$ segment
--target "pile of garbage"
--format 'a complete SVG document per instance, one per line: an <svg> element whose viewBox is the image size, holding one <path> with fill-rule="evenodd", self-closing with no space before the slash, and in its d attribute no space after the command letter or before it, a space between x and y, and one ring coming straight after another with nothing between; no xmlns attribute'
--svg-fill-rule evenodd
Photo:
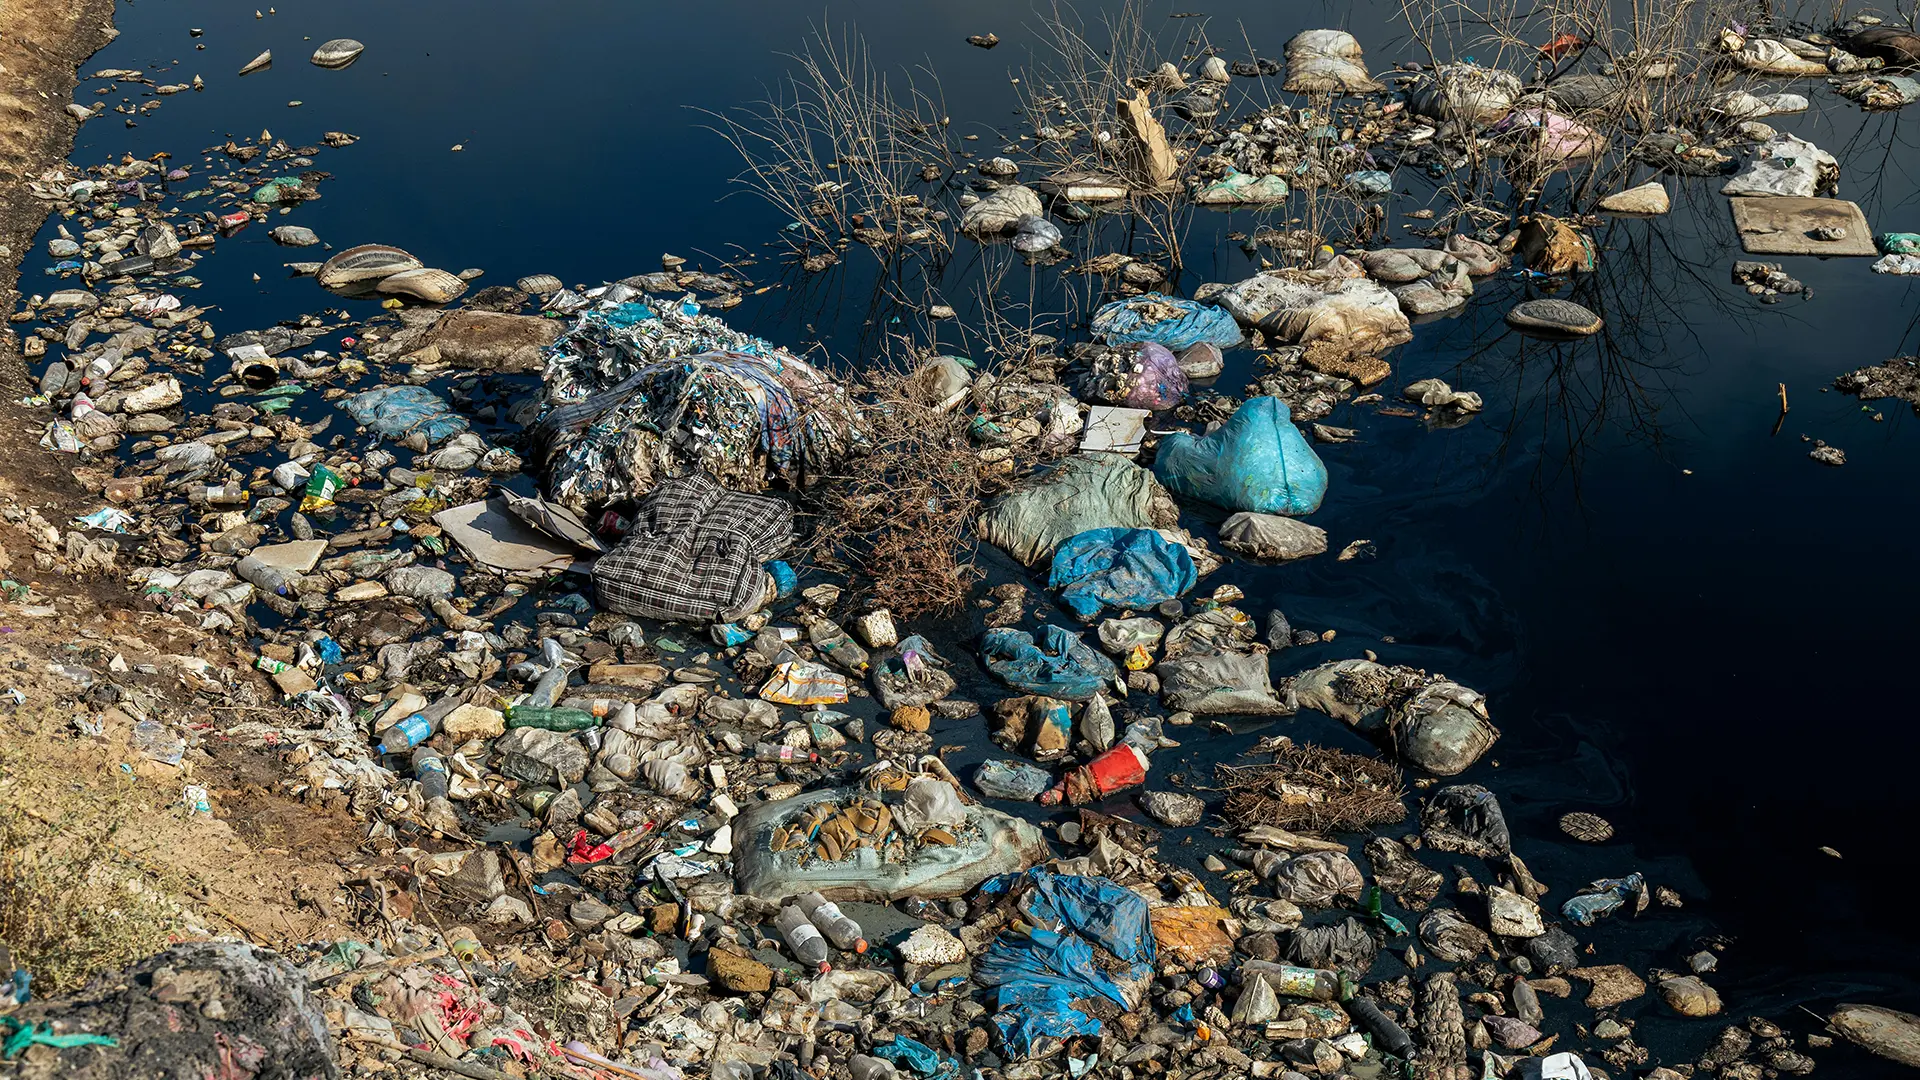
<svg viewBox="0 0 1920 1080"><path fill-rule="evenodd" d="M817 365L711 315L741 301L742 281L680 266L586 289L543 275L480 291L394 247L364 244L294 268L346 296L371 290L387 314L362 323L336 311L221 337L209 309L182 303L200 247L312 196L311 177L233 172L175 198L192 173L135 163L41 180L40 193L83 231L54 242L64 286L23 309L47 436L103 505L73 523L44 524L37 561L123 577L150 607L235 642L233 658L182 658L181 680L208 700L259 706L219 735L282 755L288 793L363 821L372 858L351 884L368 939L321 943L282 962L223 947L160 957L89 1009L0 1014L9 1039L79 1076L178 1038L180 1062L310 1070L404 1060L470 1075L837 1077L1166 1073L1586 1077L1650 1065L1644 998L1687 1020L1718 1015L1717 946L1675 948L1651 970L1604 962L1590 928L1681 904L1616 848L1618 876L1549 888L1529 871L1491 788L1463 781L1500 739L1484 695L1443 675L1367 657L1295 664L1321 637L1230 585L1203 585L1224 563L1188 509L1221 510L1220 546L1250 558L1313 558L1329 546L1311 524L1332 482L1318 450L1353 434L1315 421L1391 374L1384 355L1499 273L1564 282L1595 267L1591 220L1538 213L1482 225L1464 210L1427 230L1432 246L1337 252L1320 237L1275 236L1301 259L1182 297L1151 291L1165 276L1113 264L1119 294L1046 378L930 356L915 377L986 452L1042 444L1050 460L977 510L974 532L1032 575L990 589L977 636L907 626L798 554L793 496L861 455L868 407ZM1288 43L1286 59L1153 73L1167 113L1199 128L1183 172L1160 177L1203 204L1273 203L1305 188L1386 198L1400 169L1444 176L1483 147L1555 169L1616 152L1611 134L1570 116L1627 89L1594 73L1541 86L1467 60L1374 78L1350 34L1320 29ZM1838 164L1807 142L1742 126L1794 103L1747 93L1632 147L1636 162L1719 172L1736 146L1751 158L1723 188L1753 221L1834 192ZM1186 733L1309 712L1343 723L1381 757L1281 737L1204 789L1155 767ZM1041 255L1063 238L1037 190L992 180L962 212L961 231ZM1727 1078L1808 1071L1815 1042L1758 1019L1723 1030L1697 1065ZM1877 68L1835 45L1733 34L1724 60L1781 77ZM1285 73L1289 91L1361 96L1224 122L1227 81ZM1425 378L1395 390L1441 425L1482 409L1480 395ZM177 767L204 735L154 717L139 734L152 761ZM1198 863L1161 853L1213 813L1236 840ZM1537 331L1597 332L1600 318L1564 300L1510 321ZM1149 161L1180 163L1141 88L1128 127ZM1240 346L1264 350L1244 399L1206 387ZM1843 390L1912 399L1905 366L1847 376ZM955 770L953 733L976 723L998 749ZM311 150L269 141L260 164L308 169ZM278 1041L228 1031L238 1003ZM1607 844L1612 826L1587 814L1568 831ZM1777 266L1754 264L1750 284L1782 292ZM1619 213L1665 206L1641 185ZM309 247L311 233L283 225L275 240ZM246 988L287 984L282 1008ZM1899 84L1861 90L1876 108Z"/></svg>

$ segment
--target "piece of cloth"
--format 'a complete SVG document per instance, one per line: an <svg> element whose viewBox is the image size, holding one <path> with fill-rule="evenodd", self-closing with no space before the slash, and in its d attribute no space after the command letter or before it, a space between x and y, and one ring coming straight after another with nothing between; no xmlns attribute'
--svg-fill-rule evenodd
<svg viewBox="0 0 1920 1080"><path fill-rule="evenodd" d="M601 607L615 612L672 621L731 622L753 612L768 596L768 574L763 565L779 556L792 541L792 510L783 500L728 491L702 473L666 480L642 503L631 531L614 550L601 557L594 567L593 578Z"/></svg>
<svg viewBox="0 0 1920 1080"><path fill-rule="evenodd" d="M1200 342L1208 342L1223 349L1237 346L1242 340L1242 332L1230 314L1219 308L1155 292L1111 302L1098 309L1090 323L1090 330L1095 337L1109 344L1133 342L1154 342L1176 351L1184 350Z"/></svg>
<svg viewBox="0 0 1920 1080"><path fill-rule="evenodd" d="M1082 621L1093 621L1104 607L1143 610L1185 594L1196 585L1197 575L1190 554L1184 546L1170 542L1154 530L1106 528L1085 531L1067 540L1055 551L1048 587L1062 589L1061 602Z"/></svg>

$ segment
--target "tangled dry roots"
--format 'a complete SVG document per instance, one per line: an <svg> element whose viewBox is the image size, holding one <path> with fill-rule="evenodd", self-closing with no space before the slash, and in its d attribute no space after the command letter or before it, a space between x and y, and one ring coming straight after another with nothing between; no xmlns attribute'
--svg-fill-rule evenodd
<svg viewBox="0 0 1920 1080"><path fill-rule="evenodd" d="M1386 761L1325 747L1295 744L1277 749L1272 764L1216 767L1216 780L1229 794L1222 809L1227 819L1238 827L1261 825L1317 831L1357 831L1405 820L1405 790L1399 769Z"/></svg>
<svg viewBox="0 0 1920 1080"><path fill-rule="evenodd" d="M976 544L972 526L986 499L1006 486L1008 477L1021 474L1017 454L990 455L968 437L968 413L963 409L942 409L922 377L897 371L877 371L863 376L854 394L862 403L869 443L808 489L806 555L819 565L838 565L880 605L903 617L953 610L963 604L984 573L971 559Z"/></svg>

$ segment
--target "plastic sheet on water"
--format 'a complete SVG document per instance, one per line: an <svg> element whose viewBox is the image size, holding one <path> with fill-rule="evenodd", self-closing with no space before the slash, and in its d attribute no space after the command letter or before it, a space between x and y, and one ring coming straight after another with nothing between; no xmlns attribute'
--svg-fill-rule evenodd
<svg viewBox="0 0 1920 1080"><path fill-rule="evenodd" d="M1160 446L1153 472L1169 490L1233 510L1286 515L1304 515L1317 510L1327 490L1327 470L1291 419L1288 405L1276 397L1249 398L1217 431L1198 437L1182 432L1168 436Z"/></svg>
<svg viewBox="0 0 1920 1080"><path fill-rule="evenodd" d="M1060 626L1044 625L1040 644L1031 633L1013 628L989 629L982 644L982 655L987 668L996 676L1022 691L1073 701L1089 700L1119 675L1111 660L1083 642L1078 635Z"/></svg>
<svg viewBox="0 0 1920 1080"><path fill-rule="evenodd" d="M1064 542L1054 554L1048 587L1062 589L1061 602L1084 622L1096 618L1103 607L1140 610L1183 595L1195 586L1197 575L1189 550L1148 529L1101 528L1085 531Z"/></svg>
<svg viewBox="0 0 1920 1080"><path fill-rule="evenodd" d="M342 405L359 424L373 429L385 437L401 441L418 434L428 446L437 445L467 430L468 419L453 412L447 402L425 387L413 385L397 385L364 392L342 400Z"/></svg>
<svg viewBox="0 0 1920 1080"><path fill-rule="evenodd" d="M1210 343L1223 349L1235 347L1242 341L1242 331L1229 313L1220 308L1155 292L1112 302L1099 308L1089 325L1094 337L1109 344L1152 341L1173 350L1184 350L1200 342Z"/></svg>
<svg viewBox="0 0 1920 1080"><path fill-rule="evenodd" d="M975 980L998 989L999 1012L994 1018L1009 1046L1031 1056L1041 1038L1100 1033L1102 1022L1074 1008L1073 1001L1105 996L1126 1010L1137 1007L1140 988L1151 978L1156 952L1147 902L1139 895L1102 877L1060 875L1039 867L985 881L979 892L988 898L1010 891L1032 929L1002 931L975 965ZM1123 971L1109 973L1094 963L1093 943L1102 947L1129 966Z"/></svg>

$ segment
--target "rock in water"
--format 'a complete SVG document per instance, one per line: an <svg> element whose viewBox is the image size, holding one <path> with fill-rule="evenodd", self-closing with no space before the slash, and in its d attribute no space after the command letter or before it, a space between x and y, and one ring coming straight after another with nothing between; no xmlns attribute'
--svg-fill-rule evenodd
<svg viewBox="0 0 1920 1080"><path fill-rule="evenodd" d="M384 245L371 244L356 246L337 253L322 265L316 275L316 280L325 288L343 288L378 280L403 272L420 269L423 264L413 256L400 249Z"/></svg>
<svg viewBox="0 0 1920 1080"><path fill-rule="evenodd" d="M1829 1019L1832 1028L1851 1041L1879 1055L1912 1067L1920 1068L1920 1018L1912 1014L1870 1005L1841 1004Z"/></svg>
<svg viewBox="0 0 1920 1080"><path fill-rule="evenodd" d="M1721 1011L1721 999L1715 990L1694 975L1666 979L1659 984L1659 991L1666 1004L1680 1015L1697 1018L1715 1015Z"/></svg>
<svg viewBox="0 0 1920 1080"><path fill-rule="evenodd" d="M975 236L997 236L1013 231L1022 217L1044 215L1044 208L1040 198L1033 190L1021 185L1013 185L992 193L967 209L963 214L960 226L962 232Z"/></svg>
<svg viewBox="0 0 1920 1080"><path fill-rule="evenodd" d="M732 950L716 948L708 952L708 975L719 986L736 993L765 993L772 986L772 970L766 965Z"/></svg>
<svg viewBox="0 0 1920 1080"><path fill-rule="evenodd" d="M1605 197L1597 204L1599 210L1615 213L1658 215L1668 213L1670 209L1670 198L1663 184L1656 180Z"/></svg>
<svg viewBox="0 0 1920 1080"><path fill-rule="evenodd" d="M357 40L344 38L326 41L316 49L311 58L313 64L326 68L342 68L352 63L364 50L364 45Z"/></svg>
<svg viewBox="0 0 1920 1080"><path fill-rule="evenodd" d="M1541 299L1522 302L1507 313L1506 322L1518 328L1576 335L1591 335L1603 327L1603 320L1597 315L1579 304L1559 299Z"/></svg>
<svg viewBox="0 0 1920 1080"><path fill-rule="evenodd" d="M1221 527L1219 533L1222 546L1236 553L1259 559L1295 559L1325 553L1328 549L1327 533L1316 526L1278 515L1239 512L1231 516Z"/></svg>
<svg viewBox="0 0 1920 1080"><path fill-rule="evenodd" d="M258 55L239 70L238 75L243 76L270 67L272 60L272 53L270 49Z"/></svg>

